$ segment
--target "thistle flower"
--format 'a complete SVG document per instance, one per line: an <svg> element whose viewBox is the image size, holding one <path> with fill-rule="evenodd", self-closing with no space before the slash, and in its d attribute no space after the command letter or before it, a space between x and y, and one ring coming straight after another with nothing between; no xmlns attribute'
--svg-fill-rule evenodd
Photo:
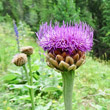
<svg viewBox="0 0 110 110"><path fill-rule="evenodd" d="M27 47L22 47L20 51L22 52L20 53L24 53L29 56L29 55L33 54L33 47L31 46L25 46Z"/></svg>
<svg viewBox="0 0 110 110"><path fill-rule="evenodd" d="M56 68L56 69L61 71L63 82L63 86L64 100L65 110L72 110L72 103L73 85L74 77L75 73L75 69L79 68L85 61L85 54L86 52L91 50L93 43L93 29L85 23L81 22L79 24L75 23L73 27L70 22L69 26L68 23L66 25L63 21L63 25L61 27L57 22L53 28L51 22L50 25L47 25L47 23L41 25L40 28L39 32L35 34L38 36L38 42L41 47L46 51L47 51L47 55L46 60L48 65L52 68Z"/></svg>
<svg viewBox="0 0 110 110"><path fill-rule="evenodd" d="M86 52L91 50L93 43L93 30L90 26L85 23L81 22L79 24L75 23L74 26L70 23L68 26L68 22L66 25L63 21L63 25L61 26L59 26L59 23L56 23L54 27L52 27L52 24L48 25L47 23L41 25L40 28L39 32L35 34L38 36L38 42L41 47L46 51L48 52L47 59L48 65L52 67L53 65L56 69L63 70L72 70L72 66L74 71L78 67L85 62L85 54Z"/></svg>
<svg viewBox="0 0 110 110"><path fill-rule="evenodd" d="M86 52L86 51L90 51L93 43L93 29L85 23L81 22L79 24L75 24L74 26L70 24L69 26L67 23L67 25L63 23L64 24L60 27L58 23L57 22L53 28L51 24L50 25L46 25L48 24L46 23L40 26L40 29L38 33L35 34L38 36L39 43L40 45L44 50L51 51L51 52L55 50L60 49L63 51L66 51L70 53L71 54L73 50L78 50Z"/></svg>
<svg viewBox="0 0 110 110"><path fill-rule="evenodd" d="M12 63L13 63L17 66L22 66L27 62L27 58L26 54L22 53L15 55L13 59L12 58Z"/></svg>

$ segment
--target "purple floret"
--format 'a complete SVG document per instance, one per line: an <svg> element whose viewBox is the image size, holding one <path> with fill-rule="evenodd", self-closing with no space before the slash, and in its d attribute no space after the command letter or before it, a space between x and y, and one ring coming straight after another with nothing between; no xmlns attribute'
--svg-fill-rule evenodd
<svg viewBox="0 0 110 110"><path fill-rule="evenodd" d="M74 24L74 26L70 24L68 26L68 22L66 25L63 21L63 26L62 24L61 28L57 22L53 28L51 22L49 25L46 23L41 25L40 28L39 32L36 33L36 34L38 38L38 42L41 47L45 50L49 51L53 51L58 49L62 49L62 51L66 51L70 53L74 50L79 50L83 52L86 52L91 50L93 43L93 30L90 26L85 23L81 22L78 24Z"/></svg>

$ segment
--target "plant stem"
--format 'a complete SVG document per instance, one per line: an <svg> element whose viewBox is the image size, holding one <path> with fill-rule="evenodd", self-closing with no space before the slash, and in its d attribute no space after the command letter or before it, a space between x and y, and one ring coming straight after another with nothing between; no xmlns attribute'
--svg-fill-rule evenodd
<svg viewBox="0 0 110 110"><path fill-rule="evenodd" d="M29 70L30 80L30 86L33 86L33 78L31 66L31 58L32 57L28 56L28 60L29 68L30 72ZM30 92L31 96L31 100L32 106L32 110L35 110L34 97L34 89L32 87Z"/></svg>
<svg viewBox="0 0 110 110"><path fill-rule="evenodd" d="M28 85L30 85L29 74L28 73L25 65L23 65L23 68L25 72L28 83Z"/></svg>
<svg viewBox="0 0 110 110"><path fill-rule="evenodd" d="M23 68L25 72L28 83L29 86L30 84L29 74L28 73L25 65L23 65ZM31 89L29 87L29 94L31 98Z"/></svg>
<svg viewBox="0 0 110 110"><path fill-rule="evenodd" d="M23 71L24 68L20 68L20 70L22 74L21 78L22 76L22 80L24 80L24 76Z"/></svg>
<svg viewBox="0 0 110 110"><path fill-rule="evenodd" d="M64 100L65 110L72 110L72 102L73 88L73 84L75 72L73 71L67 72L69 71L65 72L62 72L63 84L63 90Z"/></svg>

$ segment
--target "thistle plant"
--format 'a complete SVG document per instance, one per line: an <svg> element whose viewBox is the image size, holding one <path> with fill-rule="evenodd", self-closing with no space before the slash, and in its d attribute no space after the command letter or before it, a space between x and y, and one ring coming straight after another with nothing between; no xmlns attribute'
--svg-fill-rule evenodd
<svg viewBox="0 0 110 110"><path fill-rule="evenodd" d="M84 64L86 56L85 57L86 52L91 50L93 43L93 30L90 26L85 23L81 22L79 24L77 23L74 24L70 22L70 23L65 24L64 21L62 26L59 26L59 22L58 24L57 22L53 28L51 22L49 25L46 23L41 25L40 28L39 32L36 33L38 40L39 45L47 52L46 60L48 65L49 66L61 72L63 81L63 90L64 100L65 110L72 110L72 99L73 89L73 85L75 74L75 70L81 66L83 64Z"/></svg>
<svg viewBox="0 0 110 110"><path fill-rule="evenodd" d="M33 85L33 78L31 66L31 56L33 53L33 47L32 46L28 46L26 47L22 47L20 51L22 51L20 52L26 54L28 58L29 72L29 85L32 87ZM34 89L32 88L31 89L29 89L30 96L31 98L32 106L32 110L35 110L34 97Z"/></svg>
<svg viewBox="0 0 110 110"><path fill-rule="evenodd" d="M28 84L31 88L29 88L29 94L31 99L32 109L33 110L35 110L34 97L34 89L32 88L33 84L33 78L31 66L31 56L33 53L33 47L29 46L25 47L22 47L20 51L21 53L18 54L14 56L13 60L12 58L12 63L13 63L17 66L22 66L25 72ZM26 67L26 65L27 61L28 61L29 69L29 74Z"/></svg>

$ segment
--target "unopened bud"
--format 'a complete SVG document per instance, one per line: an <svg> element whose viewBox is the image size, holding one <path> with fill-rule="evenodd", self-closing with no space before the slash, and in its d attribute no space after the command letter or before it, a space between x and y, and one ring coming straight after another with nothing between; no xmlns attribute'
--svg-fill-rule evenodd
<svg viewBox="0 0 110 110"><path fill-rule="evenodd" d="M12 58L12 63L13 63L17 66L22 66L27 62L27 58L26 54L22 53L15 55L13 59Z"/></svg>
<svg viewBox="0 0 110 110"><path fill-rule="evenodd" d="M20 51L22 52L20 53L24 53L29 56L29 55L33 54L33 47L31 46L25 46L27 47L22 47Z"/></svg>

